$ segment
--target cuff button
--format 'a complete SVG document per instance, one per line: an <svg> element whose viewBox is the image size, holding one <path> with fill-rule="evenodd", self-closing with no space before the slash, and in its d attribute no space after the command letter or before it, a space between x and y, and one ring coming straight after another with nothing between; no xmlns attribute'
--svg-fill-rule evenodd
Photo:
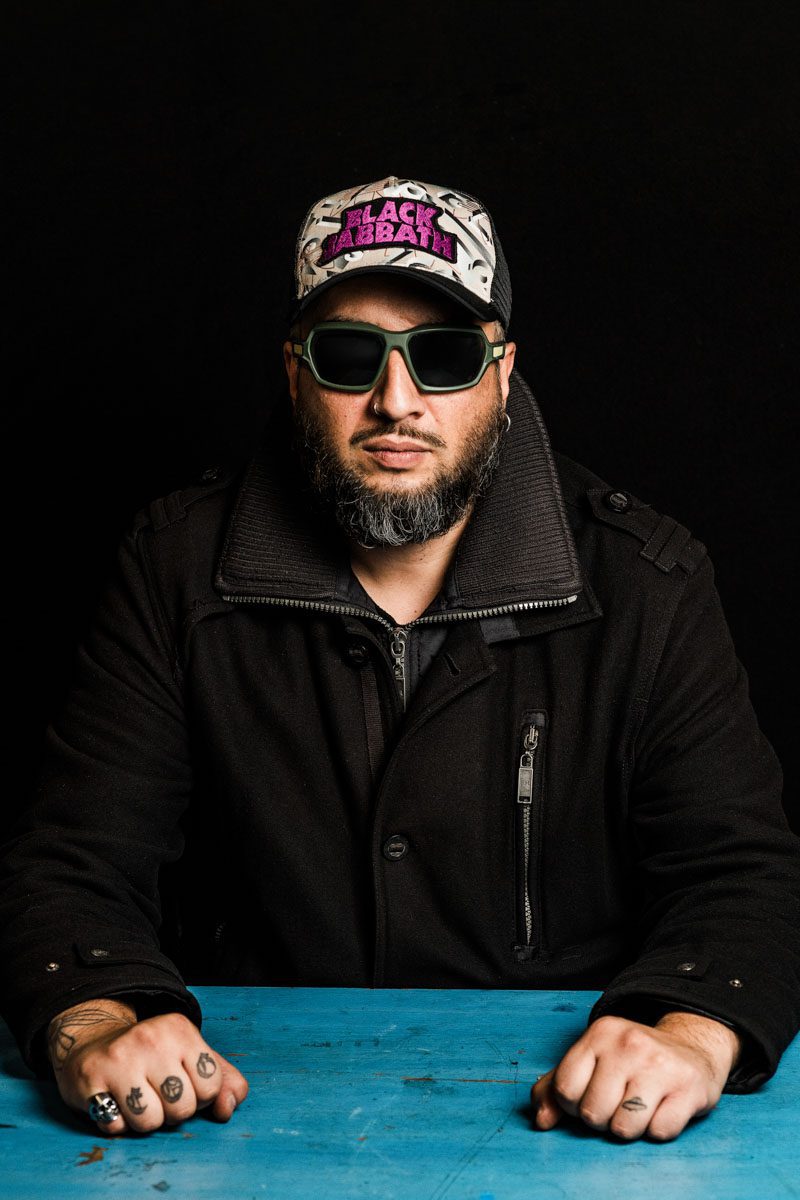
<svg viewBox="0 0 800 1200"><path fill-rule="evenodd" d="M623 491L610 491L605 494L603 498L606 507L616 512L621 513L627 512L631 505L631 500L628 494Z"/></svg>
<svg viewBox="0 0 800 1200"><path fill-rule="evenodd" d="M685 962L678 965L676 969L679 971L687 973L695 969L697 963L693 962Z"/></svg>
<svg viewBox="0 0 800 1200"><path fill-rule="evenodd" d="M728 981L729 985L736 988L740 988L744 986L741 980L737 978L733 978Z"/></svg>
<svg viewBox="0 0 800 1200"><path fill-rule="evenodd" d="M91 957L100 958L108 957L110 953L108 949L94 948L90 950Z"/></svg>

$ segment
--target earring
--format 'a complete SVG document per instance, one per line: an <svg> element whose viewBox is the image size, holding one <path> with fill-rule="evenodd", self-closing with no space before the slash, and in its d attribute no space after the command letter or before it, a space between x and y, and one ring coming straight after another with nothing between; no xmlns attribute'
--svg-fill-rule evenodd
<svg viewBox="0 0 800 1200"><path fill-rule="evenodd" d="M508 433L511 427L511 420L510 416L507 411L504 413L506 424L506 428L505 432Z"/></svg>

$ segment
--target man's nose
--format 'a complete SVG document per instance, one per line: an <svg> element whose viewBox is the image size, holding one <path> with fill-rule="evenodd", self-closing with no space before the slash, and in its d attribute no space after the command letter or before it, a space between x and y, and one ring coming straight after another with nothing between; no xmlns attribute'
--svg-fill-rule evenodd
<svg viewBox="0 0 800 1200"><path fill-rule="evenodd" d="M373 390L372 404L375 411L386 418L395 421L411 416L420 415L425 409L425 402L423 394L419 392L399 350L393 349L389 353L384 370Z"/></svg>

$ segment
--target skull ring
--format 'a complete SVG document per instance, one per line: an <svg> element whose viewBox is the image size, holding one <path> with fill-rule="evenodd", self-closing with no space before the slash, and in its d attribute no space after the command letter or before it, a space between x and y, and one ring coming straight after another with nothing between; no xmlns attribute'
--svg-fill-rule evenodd
<svg viewBox="0 0 800 1200"><path fill-rule="evenodd" d="M91 1119L100 1123L112 1123L120 1114L119 1108L111 1093L101 1092L92 1096L89 1101L88 1111Z"/></svg>

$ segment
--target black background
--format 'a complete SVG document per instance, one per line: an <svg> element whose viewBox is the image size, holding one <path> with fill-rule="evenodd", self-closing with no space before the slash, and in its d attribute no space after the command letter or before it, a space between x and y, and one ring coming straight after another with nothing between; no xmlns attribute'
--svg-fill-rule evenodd
<svg viewBox="0 0 800 1200"><path fill-rule="evenodd" d="M795 639L797 247L798 17L795 3L643 2L296 4L274 9L257 2L80 2L7 7L10 151L12 342L21 367L6 458L7 478L21 470L12 511L12 639L25 653L9 686L23 724L14 755L25 765L19 799L36 764L43 728L68 688L74 652L125 526L140 504L194 480L204 467L252 448L270 404L284 402L281 353L296 231L310 202L329 191L394 173L461 188L485 200L493 214L512 272L517 365L537 395L555 447L682 522L706 543L759 720L785 766L788 809L799 829L796 676L789 663Z"/></svg>

